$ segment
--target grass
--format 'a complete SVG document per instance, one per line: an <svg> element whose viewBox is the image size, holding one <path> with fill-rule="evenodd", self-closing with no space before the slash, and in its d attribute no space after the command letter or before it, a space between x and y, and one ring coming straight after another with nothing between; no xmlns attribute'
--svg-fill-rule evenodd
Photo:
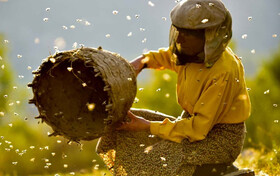
<svg viewBox="0 0 280 176"><path fill-rule="evenodd" d="M256 175L261 176L280 176L280 151L279 149L267 150L263 148L258 150L257 149L249 148L250 149L245 149L238 158L234 164L238 167L241 168L248 168L254 170Z"/></svg>

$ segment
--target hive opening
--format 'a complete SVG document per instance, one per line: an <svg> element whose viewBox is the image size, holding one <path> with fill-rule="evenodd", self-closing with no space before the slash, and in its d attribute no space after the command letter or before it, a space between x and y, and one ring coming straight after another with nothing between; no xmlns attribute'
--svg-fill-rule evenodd
<svg viewBox="0 0 280 176"><path fill-rule="evenodd" d="M61 62L57 61L55 65L52 65L45 74L42 74L40 79L45 81L38 81L38 102L43 110L46 112L46 122L52 124L56 127L55 131L59 131L59 129L64 129L70 138L77 138L77 134L82 139L88 138L98 131L102 131L104 127L104 121L107 117L108 113L105 109L108 102L108 96L106 91L104 91L105 84L100 76L94 77L99 72L95 72L93 67L87 67L82 59L78 59L76 60L66 59ZM73 90L80 93L79 94L73 93ZM71 96L71 100L75 99L75 101L68 101ZM71 89L67 88L71 85ZM75 107L79 105L79 108Z"/></svg>
<svg viewBox="0 0 280 176"><path fill-rule="evenodd" d="M54 129L54 133L50 136L62 135L72 141L87 140L95 139L116 128L118 124L124 120L126 115L132 104L136 94L136 75L131 65L124 59L118 55L101 49L87 48L81 48L75 50L65 51L48 57L33 74L35 74L34 81L27 86L32 87L34 98L28 102L36 105L40 114L37 118L41 119Z"/></svg>

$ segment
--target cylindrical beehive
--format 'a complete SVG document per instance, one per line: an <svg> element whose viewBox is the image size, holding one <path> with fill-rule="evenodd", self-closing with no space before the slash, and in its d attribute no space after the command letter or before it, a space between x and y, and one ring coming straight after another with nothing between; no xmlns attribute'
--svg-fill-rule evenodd
<svg viewBox="0 0 280 176"><path fill-rule="evenodd" d="M38 118L50 125L54 131L53 135L61 135L73 141L86 140L91 140L100 137L107 131L111 129L119 122L123 121L134 100L136 93L136 76L134 70L127 61L117 54L100 49L88 48L81 48L79 49L57 53L53 56L49 56L33 74L36 74L33 82L29 85L33 90L34 98L30 100L30 103L34 103L37 107L40 114Z"/></svg>

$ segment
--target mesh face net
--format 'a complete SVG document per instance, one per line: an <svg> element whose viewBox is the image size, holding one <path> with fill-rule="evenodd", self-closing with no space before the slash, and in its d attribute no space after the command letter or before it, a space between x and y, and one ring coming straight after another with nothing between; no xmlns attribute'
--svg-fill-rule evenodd
<svg viewBox="0 0 280 176"><path fill-rule="evenodd" d="M178 43L179 40L182 35L194 36L196 38L202 41L205 41L204 29L200 29L196 30L179 28L174 26L175 25L171 25L170 32L170 38L169 36L170 41L169 42L170 48L173 54L172 59L172 61L176 63L176 65L184 65L189 62L202 63L204 62L204 52L203 50L196 55L190 55L186 54L189 52L185 51L184 52L184 48L182 48L180 43ZM183 42L187 42L189 41L185 41Z"/></svg>

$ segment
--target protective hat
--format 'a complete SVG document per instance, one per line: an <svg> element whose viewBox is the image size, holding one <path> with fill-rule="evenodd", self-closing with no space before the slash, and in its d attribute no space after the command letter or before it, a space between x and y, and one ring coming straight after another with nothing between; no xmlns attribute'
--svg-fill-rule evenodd
<svg viewBox="0 0 280 176"><path fill-rule="evenodd" d="M205 57L204 62L206 67L211 67L218 59L222 53L224 51L232 36L232 20L231 16L229 12L225 7L223 3L219 0L183 0L176 5L173 9L170 14L172 23L170 30L169 45L172 49L178 37L178 32L176 28L191 29L195 30L198 29L205 29L205 40L204 53Z"/></svg>

